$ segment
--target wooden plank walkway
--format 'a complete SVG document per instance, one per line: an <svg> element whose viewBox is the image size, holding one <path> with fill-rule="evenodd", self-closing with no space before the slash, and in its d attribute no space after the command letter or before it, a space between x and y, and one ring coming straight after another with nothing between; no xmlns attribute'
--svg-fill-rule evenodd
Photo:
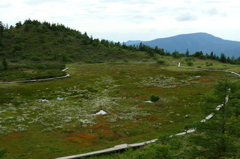
<svg viewBox="0 0 240 159"><path fill-rule="evenodd" d="M29 80L19 81L4 82L0 82L0 84L4 84L17 83L24 83L37 82L46 81L58 79L62 79L65 78L70 77L70 74L66 74L65 76L57 77L50 78L40 79ZM67 68L66 68L61 71L65 71L69 69Z"/></svg>
<svg viewBox="0 0 240 159"><path fill-rule="evenodd" d="M94 155L104 154L112 152L114 152L127 149L127 148L132 147L132 148L144 146L144 145L153 143L157 141L159 139L154 139L152 140L151 140L139 143L129 144L125 144L117 145L111 148L106 149L92 152L76 155L69 156L56 158L57 159L75 159L83 157L88 157ZM175 135L179 136L180 135L184 135L192 133L196 131L196 128L192 128L183 132L175 134ZM199 122L205 122L210 119L214 116L214 113L212 113L210 114L202 120ZM224 104L220 104L214 109L217 111L219 111ZM234 73L236 72L224 71L239 76L240 76L240 74ZM229 98L229 95L227 95L225 99L225 103L227 103ZM173 135L169 136L172 137ZM219 71L218 69L217 71ZM230 89L229 90L230 92Z"/></svg>
<svg viewBox="0 0 240 159"><path fill-rule="evenodd" d="M127 149L127 148L132 147L132 148L139 147L156 142L159 139L155 139L151 140L139 143L129 144L125 144L117 145L111 148L106 149L92 152L77 155L62 157L56 159L75 159L83 157L86 157L94 155L110 153L110 152L114 152ZM180 135L184 135L192 133L196 131L196 128L192 128L183 132L175 134L175 135L180 136ZM201 120L201 122L205 122L210 119L214 116L214 113L210 113L205 119ZM223 105L223 104L216 106L215 110L219 111ZM225 99L225 103L229 102L228 101L228 94L227 97ZM169 136L171 137L174 135Z"/></svg>
<svg viewBox="0 0 240 159"><path fill-rule="evenodd" d="M57 158L58 159L75 159L83 157L86 157L99 154L103 154L112 152L124 150L130 147L135 148L135 147L139 147L143 146L147 144L153 143L157 141L157 139L154 139L152 140L139 143L131 144L125 144L117 145L111 148L106 149L92 152L76 155L63 157Z"/></svg>
<svg viewBox="0 0 240 159"><path fill-rule="evenodd" d="M108 153L113 152L124 150L130 147L135 148L135 147L139 147L156 142L159 139L154 139L152 140L151 140L139 143L129 144L125 144L117 145L111 148L106 149L92 152L76 155L69 156L57 158L55 159L75 159L83 157L88 157L94 155L104 154ZM177 136L184 135L192 133L196 131L196 128L192 128L183 132L175 134ZM201 122L205 122L210 119L214 116L214 113L210 113L205 119L201 120ZM219 111L223 104L216 106L215 110ZM227 97L225 99L225 103L229 102L228 101L228 94ZM171 137L174 135L169 136Z"/></svg>

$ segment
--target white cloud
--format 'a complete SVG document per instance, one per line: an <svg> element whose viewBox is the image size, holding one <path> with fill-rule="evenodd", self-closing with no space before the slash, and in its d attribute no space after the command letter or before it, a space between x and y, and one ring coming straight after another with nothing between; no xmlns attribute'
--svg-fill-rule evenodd
<svg viewBox="0 0 240 159"><path fill-rule="evenodd" d="M179 13L181 14L177 16L176 19L178 21L194 21L198 19L197 15L193 12L189 11L185 11L181 13Z"/></svg>
<svg viewBox="0 0 240 159"><path fill-rule="evenodd" d="M224 11L217 9L219 8L214 7L212 8L210 8L206 10L206 13L213 16L218 15L216 16L220 15L218 16L224 16L222 17L227 16L227 13Z"/></svg>
<svg viewBox="0 0 240 159"><path fill-rule="evenodd" d="M200 32L205 32L233 40L240 40L240 25L238 22L240 15L240 1L232 0L224 1L226 0L89 0L87 1L77 0L10 0L1 0L0 5L0 20L13 26L17 21L23 21L29 18L32 19L36 19L40 21L57 22L64 24L66 26L85 32L98 38L103 38L116 41L124 41L132 39L148 40L185 33Z"/></svg>
<svg viewBox="0 0 240 159"><path fill-rule="evenodd" d="M43 3L50 3L55 2L56 3L60 2L64 2L64 0L26 0L25 3L31 6L35 6Z"/></svg>

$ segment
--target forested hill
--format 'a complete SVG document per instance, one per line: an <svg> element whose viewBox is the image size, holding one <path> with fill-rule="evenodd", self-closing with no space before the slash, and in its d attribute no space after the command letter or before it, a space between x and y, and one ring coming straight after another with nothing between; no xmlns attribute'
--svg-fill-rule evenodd
<svg viewBox="0 0 240 159"><path fill-rule="evenodd" d="M67 63L93 63L114 62L140 61L152 59L156 53L150 53L132 46L121 45L120 42L111 42L107 40L94 38L85 33L67 27L62 24L57 24L46 22L40 22L37 20L32 20L28 19L23 22L18 22L13 26L9 26L5 23L0 21L0 81L10 82L11 81L19 81L48 78L65 76L67 74L62 71Z"/></svg>
<svg viewBox="0 0 240 159"><path fill-rule="evenodd" d="M221 53L221 57L213 53L207 53L199 47L198 52L192 53L190 56L191 47L195 48L191 42L197 42L202 45L207 45L211 46L211 43L216 37L206 34L200 33L196 35L188 35L188 37L193 37L189 41L189 46L183 50L179 50L175 47L170 48L167 50L161 47L151 47L148 42L140 43L140 46L129 46L124 43L116 42L117 43L102 39L95 39L87 34L67 27L62 24L58 24L46 22L40 22L36 20L32 20L28 19L23 22L18 22L13 26L9 26L0 21L0 60L2 61L2 65L0 65L0 70L14 69L16 70L20 68L34 69L38 66L38 69L54 69L57 67L61 69L63 64L67 63L80 62L96 63L116 61L126 61L130 60L139 61L144 61L148 59L161 60L159 55L168 56L173 56L174 58L189 57L189 56L204 59L217 60L224 63L240 64L240 58L234 59ZM168 47L173 46L182 46L185 42L182 35L175 37L174 45L170 42ZM219 44L215 46L220 48L223 46L220 38L217 38L219 42ZM208 38L208 40L198 41L203 36ZM161 41L161 39L157 39L155 42ZM151 43L152 46L158 43ZM233 44L229 42L229 47ZM189 52L185 52L188 47ZM174 52L169 52L170 50L174 50ZM236 46L239 42L235 42ZM173 38L169 38L170 41ZM236 47L232 47L233 50Z"/></svg>
<svg viewBox="0 0 240 159"><path fill-rule="evenodd" d="M172 52L177 51L181 53L185 53L187 48L191 55L192 54L198 51L202 51L204 54L206 53L210 54L212 52L218 56L220 56L222 52L223 53L227 56L231 57L233 56L236 58L240 57L240 42L236 41L224 40L222 39L206 33L194 33L192 34L183 34L171 37L165 38L159 38L154 40L141 42L145 45L147 45L152 47L159 46L157 47L162 48L166 51ZM142 41L129 41L125 43L127 44L125 45L131 45L135 44L137 45Z"/></svg>
<svg viewBox="0 0 240 159"><path fill-rule="evenodd" d="M32 20L28 19L23 22L17 22L15 26L9 26L0 21L0 60L4 55L8 62L16 63L20 61L35 62L75 62L77 61L100 62L104 61L132 59L137 60L143 58L139 53L134 52L136 48L130 47L125 47L124 49L120 43L109 42L108 40L103 40L95 39L87 34L67 27L61 24L54 24L46 22L40 22L36 20Z"/></svg>

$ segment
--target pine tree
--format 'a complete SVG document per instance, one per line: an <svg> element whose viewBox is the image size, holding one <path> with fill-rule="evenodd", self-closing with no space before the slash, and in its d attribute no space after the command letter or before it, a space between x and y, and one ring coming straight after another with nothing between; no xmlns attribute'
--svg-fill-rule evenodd
<svg viewBox="0 0 240 159"><path fill-rule="evenodd" d="M3 35L4 27L4 23L3 25L2 21L0 21L0 41Z"/></svg>
<svg viewBox="0 0 240 159"><path fill-rule="evenodd" d="M226 63L227 59L225 55L223 54L221 54L220 58L220 62Z"/></svg>
<svg viewBox="0 0 240 159"><path fill-rule="evenodd" d="M186 57L189 57L189 51L188 48L185 54Z"/></svg>
<svg viewBox="0 0 240 159"><path fill-rule="evenodd" d="M233 124L231 127L228 123L230 122L231 115L230 111L231 109L227 103L228 101L228 96L230 92L230 88L233 88L233 84L227 81L222 81L215 87L215 92L207 96L207 103L204 104L204 110L208 116L211 112L214 116L212 118L206 121L203 121L197 125L197 134L191 135L189 141L193 146L190 152L192 158L200 157L207 158L219 158L227 156L233 156L237 153L232 153L236 150L236 146L233 143L233 139L235 138L236 134L228 134L233 129L231 128L237 126ZM221 104L221 108L216 109L216 106Z"/></svg>
<svg viewBox="0 0 240 159"><path fill-rule="evenodd" d="M4 57L2 61L2 63L4 70L7 70L8 68L8 63L5 57Z"/></svg>

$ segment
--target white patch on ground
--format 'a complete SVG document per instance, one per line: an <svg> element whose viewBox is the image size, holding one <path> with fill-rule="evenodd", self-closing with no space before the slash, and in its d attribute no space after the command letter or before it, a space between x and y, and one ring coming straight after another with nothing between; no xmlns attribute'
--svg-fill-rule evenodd
<svg viewBox="0 0 240 159"><path fill-rule="evenodd" d="M144 101L147 103L154 103L151 101Z"/></svg>
<svg viewBox="0 0 240 159"><path fill-rule="evenodd" d="M39 99L40 101L45 102L49 102L49 100L45 99Z"/></svg>
<svg viewBox="0 0 240 159"><path fill-rule="evenodd" d="M65 98L59 97L57 97L57 100L63 100Z"/></svg>
<svg viewBox="0 0 240 159"><path fill-rule="evenodd" d="M101 110L94 115L106 115L108 113L103 110Z"/></svg>

